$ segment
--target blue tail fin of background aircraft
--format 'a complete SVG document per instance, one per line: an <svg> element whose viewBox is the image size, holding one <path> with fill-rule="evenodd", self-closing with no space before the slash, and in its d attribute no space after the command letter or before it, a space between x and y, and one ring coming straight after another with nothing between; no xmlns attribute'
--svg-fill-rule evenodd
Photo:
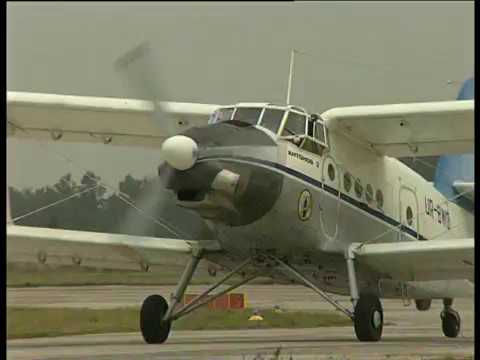
<svg viewBox="0 0 480 360"><path fill-rule="evenodd" d="M452 185L454 181L474 182L474 154L463 154L461 155L445 155L440 157L438 161L434 179L435 188L449 199L453 198L458 194ZM457 100L463 100L474 99L474 78L472 77L464 82L462 87L457 97ZM458 197L451 201L469 211L473 211L474 207L472 201L464 197Z"/></svg>

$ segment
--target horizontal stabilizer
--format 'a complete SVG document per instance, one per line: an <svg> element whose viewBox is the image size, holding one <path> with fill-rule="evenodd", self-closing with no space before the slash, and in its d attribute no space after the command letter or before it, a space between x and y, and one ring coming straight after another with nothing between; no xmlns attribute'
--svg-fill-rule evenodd
<svg viewBox="0 0 480 360"><path fill-rule="evenodd" d="M454 181L453 184L454 189L455 189L458 194L462 194L462 196L474 202L474 183L472 182Z"/></svg>

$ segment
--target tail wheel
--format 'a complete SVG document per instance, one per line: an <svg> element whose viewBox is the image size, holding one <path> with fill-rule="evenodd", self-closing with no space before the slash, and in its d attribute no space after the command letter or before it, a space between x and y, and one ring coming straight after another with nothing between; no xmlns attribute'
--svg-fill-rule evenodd
<svg viewBox="0 0 480 360"><path fill-rule="evenodd" d="M441 314L442 324L442 328L443 332L446 337L454 338L458 336L461 328L461 319L459 313L451 309L447 309L449 310L444 310Z"/></svg>
<svg viewBox="0 0 480 360"><path fill-rule="evenodd" d="M171 324L171 322L162 320L168 309L168 304L164 297L157 295L150 295L143 302L140 313L140 327L142 335L146 343L151 344L159 344L165 342L169 335Z"/></svg>
<svg viewBox="0 0 480 360"><path fill-rule="evenodd" d="M378 297L374 295L361 295L354 309L354 327L357 338L361 341L379 341L381 337L383 328L383 312L381 304Z"/></svg>
<svg viewBox="0 0 480 360"><path fill-rule="evenodd" d="M418 311L426 311L430 309L432 300L430 299L416 299L415 301L416 307Z"/></svg>

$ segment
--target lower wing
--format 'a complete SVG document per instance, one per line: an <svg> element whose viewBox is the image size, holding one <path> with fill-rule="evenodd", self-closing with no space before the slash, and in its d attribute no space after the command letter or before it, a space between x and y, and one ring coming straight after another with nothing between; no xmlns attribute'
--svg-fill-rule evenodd
<svg viewBox="0 0 480 360"><path fill-rule="evenodd" d="M366 265L378 272L385 278L412 281L420 281L466 279L474 283L474 238L461 239L399 242L393 243L362 244L354 245L352 249L358 262Z"/></svg>
<svg viewBox="0 0 480 360"><path fill-rule="evenodd" d="M43 263L69 264L117 269L130 269L134 268L146 271L153 265L162 265L170 263L178 263L180 259L185 257L197 250L207 251L211 252L221 250L217 242L211 240L197 241L136 236L43 228L12 225L7 225L7 259L12 262L25 262L37 261Z"/></svg>

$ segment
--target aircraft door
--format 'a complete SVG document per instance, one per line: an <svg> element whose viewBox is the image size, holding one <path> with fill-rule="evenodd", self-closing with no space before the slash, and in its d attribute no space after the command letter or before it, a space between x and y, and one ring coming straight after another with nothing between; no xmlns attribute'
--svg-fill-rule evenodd
<svg viewBox="0 0 480 360"><path fill-rule="evenodd" d="M335 198L333 198L325 193L333 194L328 188L340 191L340 175L339 168L333 158L327 155L324 159L322 165L322 181L323 185L321 201L320 224L323 235L330 241L335 240L338 235L338 227L340 212L340 199L338 194Z"/></svg>
<svg viewBox="0 0 480 360"><path fill-rule="evenodd" d="M418 240L419 226L419 208L416 190L410 187L400 183L399 196L399 210L400 214L399 219L402 225L412 231L406 231L412 236L416 236ZM399 231L399 240L405 240L405 228L403 228L403 231Z"/></svg>

